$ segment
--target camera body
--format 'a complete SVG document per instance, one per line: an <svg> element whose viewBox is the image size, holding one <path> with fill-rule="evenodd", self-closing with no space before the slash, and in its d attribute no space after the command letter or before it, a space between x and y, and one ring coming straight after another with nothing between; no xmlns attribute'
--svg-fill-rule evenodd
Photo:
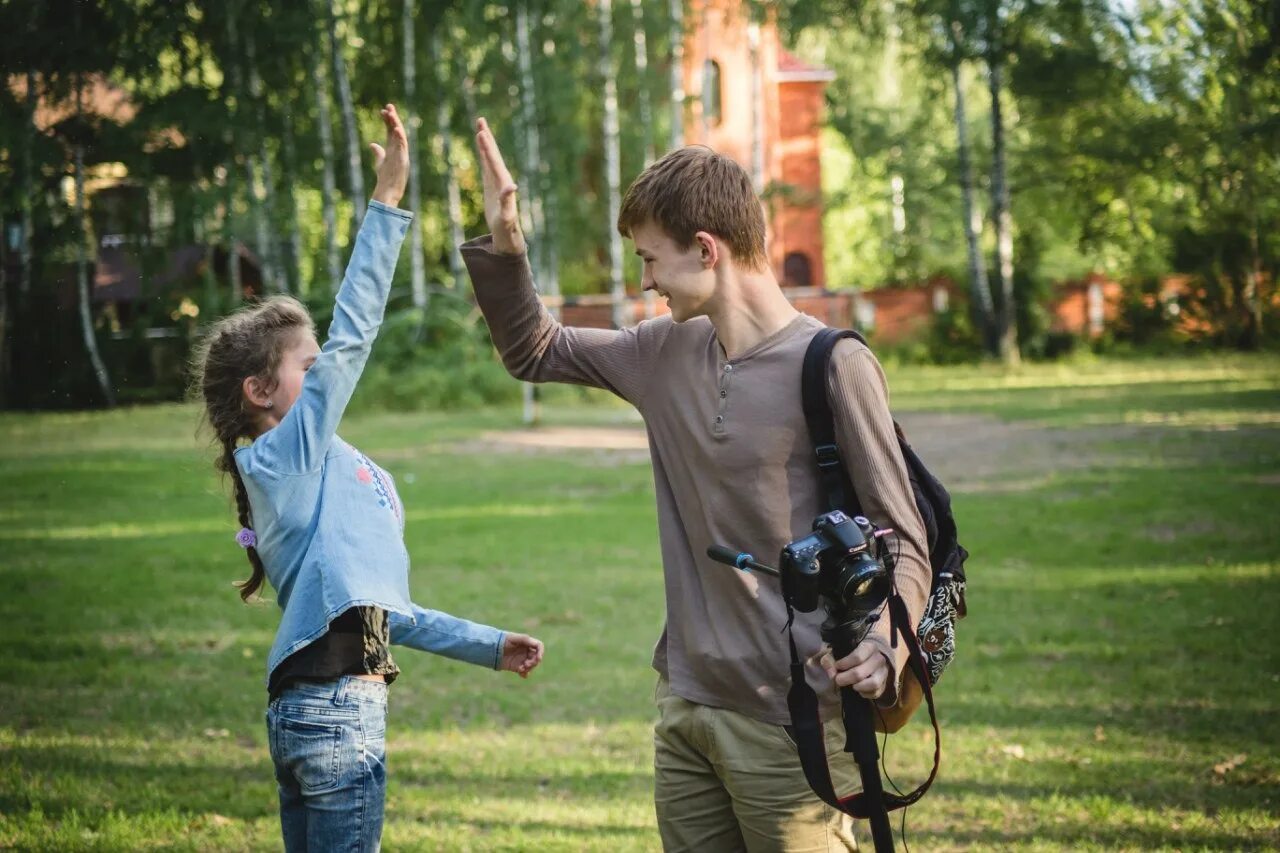
<svg viewBox="0 0 1280 853"><path fill-rule="evenodd" d="M829 642L838 634L853 648L865 637L891 590L891 556L879 543L874 524L862 516L850 517L838 509L816 517L810 534L785 546L781 551L780 571L783 596L793 609L803 612L812 612L823 602L829 617L821 632Z"/></svg>

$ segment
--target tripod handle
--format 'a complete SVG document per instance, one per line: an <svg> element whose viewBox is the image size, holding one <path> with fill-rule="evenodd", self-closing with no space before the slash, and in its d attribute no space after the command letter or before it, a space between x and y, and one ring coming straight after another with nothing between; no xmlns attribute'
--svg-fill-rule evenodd
<svg viewBox="0 0 1280 853"><path fill-rule="evenodd" d="M716 561L743 571L756 571L776 577L780 576L778 570L754 560L753 555L736 550L723 545L713 544L707 548L707 556Z"/></svg>

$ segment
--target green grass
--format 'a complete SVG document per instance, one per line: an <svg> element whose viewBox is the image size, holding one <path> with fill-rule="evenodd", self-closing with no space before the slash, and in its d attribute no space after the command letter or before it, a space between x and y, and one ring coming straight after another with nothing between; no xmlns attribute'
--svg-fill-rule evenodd
<svg viewBox="0 0 1280 853"><path fill-rule="evenodd" d="M900 369L890 374L897 409L991 415L1031 429L1082 436L1069 466L1047 440L1044 454L1000 475L1014 488L960 487L955 502L971 560L970 617L961 624L961 655L938 689L945 745L940 781L906 819L912 849L1260 849L1280 846L1280 660L1275 641L1280 614L1280 359L1238 358L1037 366L1010 374L996 368ZM96 414L0 415L0 847L75 849L268 849L279 846L275 793L265 744L263 662L277 620L274 604L240 605L230 581L247 575L227 501L194 434L196 412L188 407L160 407ZM663 615L650 468L641 461L600 452L482 454L477 434L516 426L517 411L460 414L373 414L349 418L342 432L396 474L406 505L414 598L429 606L538 634L549 643L545 666L529 682L402 650L391 702L387 849L652 850L658 847L651 802L652 649ZM896 781L914 786L926 770L932 743L923 716L888 743L888 765ZM577 405L561 394L547 418L559 424L634 424L626 408Z"/></svg>

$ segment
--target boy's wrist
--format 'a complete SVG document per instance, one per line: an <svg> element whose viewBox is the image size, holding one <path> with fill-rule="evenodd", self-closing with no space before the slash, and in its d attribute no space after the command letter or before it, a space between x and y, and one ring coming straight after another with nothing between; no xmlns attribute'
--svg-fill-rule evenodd
<svg viewBox="0 0 1280 853"><path fill-rule="evenodd" d="M400 201L403 197L403 192L398 193L380 188L376 188L371 196L372 200L377 201L390 207L398 207Z"/></svg>

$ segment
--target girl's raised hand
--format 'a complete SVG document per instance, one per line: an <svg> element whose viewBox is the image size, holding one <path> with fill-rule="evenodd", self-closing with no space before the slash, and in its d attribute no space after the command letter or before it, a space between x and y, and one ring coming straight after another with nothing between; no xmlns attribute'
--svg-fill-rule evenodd
<svg viewBox="0 0 1280 853"><path fill-rule="evenodd" d="M507 254L522 254L527 247L520 227L516 199L517 188L498 148L497 143L484 118L479 118L476 123L476 140L481 167L486 221L493 238L494 248L499 252Z"/></svg>
<svg viewBox="0 0 1280 853"><path fill-rule="evenodd" d="M393 207L398 205L405 192L410 169L409 150L406 131L394 105L389 103L380 111L387 131L385 148L377 143L369 143L374 155L374 165L378 180L371 198Z"/></svg>
<svg viewBox="0 0 1280 853"><path fill-rule="evenodd" d="M543 659L544 647L542 642L527 635L516 633L506 633L504 640L503 652L500 670L517 673L523 678L527 678L529 674Z"/></svg>

